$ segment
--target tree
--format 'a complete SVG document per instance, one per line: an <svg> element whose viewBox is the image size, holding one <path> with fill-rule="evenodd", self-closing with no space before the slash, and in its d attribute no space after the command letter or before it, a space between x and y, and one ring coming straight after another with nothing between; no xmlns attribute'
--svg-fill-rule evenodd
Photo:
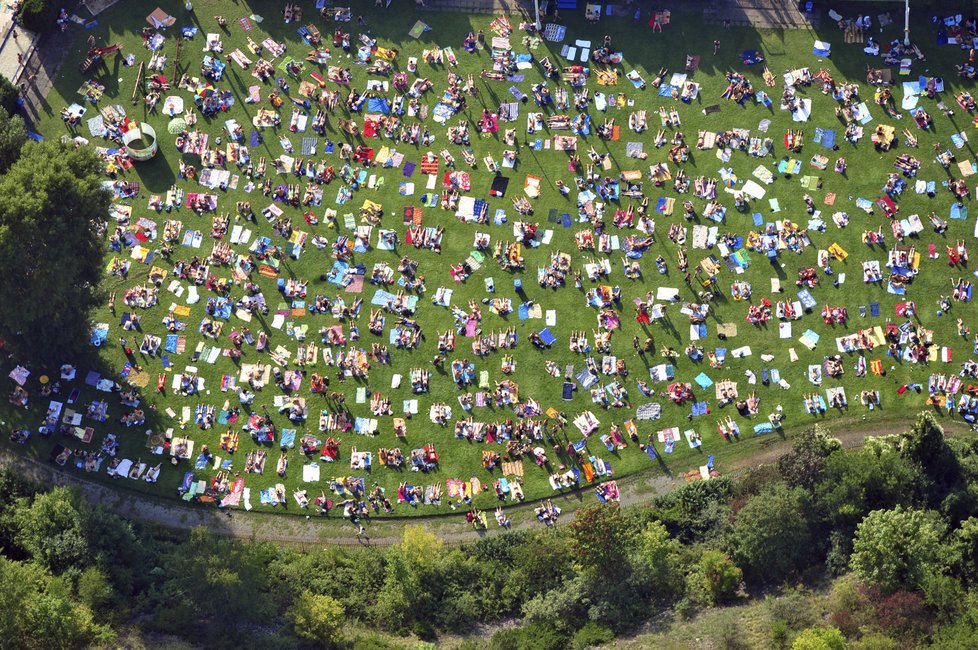
<svg viewBox="0 0 978 650"><path fill-rule="evenodd" d="M433 533L420 526L405 526L402 542L399 549L405 560L411 565L421 570L432 568L438 560L443 547L443 541Z"/></svg>
<svg viewBox="0 0 978 650"><path fill-rule="evenodd" d="M87 606L73 602L70 588L64 580L52 578L39 564L15 562L0 556L0 638L4 647L19 648L77 648L110 641L112 636L109 629L94 622L92 611Z"/></svg>
<svg viewBox="0 0 978 650"><path fill-rule="evenodd" d="M666 525L670 533L684 543L700 542L721 537L726 528L730 513L729 508L726 504L733 494L733 482L727 477L721 477L711 480L688 483L669 493L658 497L654 501L654 515Z"/></svg>
<svg viewBox="0 0 978 650"><path fill-rule="evenodd" d="M651 586L656 600L668 601L678 594L682 586L681 561L682 548L679 542L670 536L665 526L659 522L651 522L638 536L632 563Z"/></svg>
<svg viewBox="0 0 978 650"><path fill-rule="evenodd" d="M835 628L825 628L815 627L804 630L792 643L791 650L844 650L848 647L845 639L841 632Z"/></svg>
<svg viewBox="0 0 978 650"><path fill-rule="evenodd" d="M25 27L33 32L43 33L54 29L58 15L58 3L51 0L25 0L22 4L19 16Z"/></svg>
<svg viewBox="0 0 978 650"><path fill-rule="evenodd" d="M22 117L18 115L10 115L0 110L0 174L5 173L19 157L23 147L27 141L27 129ZM3 83L0 81L0 106L3 102ZM0 79L4 79L1 75Z"/></svg>
<svg viewBox="0 0 978 650"><path fill-rule="evenodd" d="M419 619L427 619L435 605L429 596L428 586L422 579L418 566L412 565L405 556L402 546L388 553L385 569L385 579L371 606L371 619L385 629L399 631Z"/></svg>
<svg viewBox="0 0 978 650"><path fill-rule="evenodd" d="M88 326L90 310L102 301L97 289L103 271L104 245L102 237L111 197L102 185L99 163L93 149L66 147L58 144L40 143L25 147L21 156L0 180L0 275L5 280L0 285L0 334L28 357L52 364L68 358L88 343Z"/></svg>
<svg viewBox="0 0 978 650"><path fill-rule="evenodd" d="M288 612L288 616L293 625L296 635L301 639L326 648L338 647L343 644L344 638L342 631L344 623L344 609L341 603L330 596L315 594L305 590L296 600Z"/></svg>
<svg viewBox="0 0 978 650"><path fill-rule="evenodd" d="M915 589L921 585L926 575L938 569L939 561L936 554L940 547L942 525L932 513L916 510L898 508L873 511L857 526L850 566L866 581L888 593L901 588Z"/></svg>
<svg viewBox="0 0 978 650"><path fill-rule="evenodd" d="M513 559L511 567L506 576L502 594L504 600L513 603L518 606L535 596L543 593L560 585L566 575L573 571L573 558L571 553L569 536L550 530L544 530L535 534L530 543L517 546L513 549Z"/></svg>
<svg viewBox="0 0 978 650"><path fill-rule="evenodd" d="M978 518L972 517L961 523L960 527L954 532L953 541L954 558L956 563L957 574L968 584L978 584Z"/></svg>
<svg viewBox="0 0 978 650"><path fill-rule="evenodd" d="M817 503L822 514L832 527L850 535L860 521L871 511L892 508L912 501L918 476L905 459L893 452L876 453L865 450L832 453L826 460L823 475L815 490Z"/></svg>
<svg viewBox="0 0 978 650"><path fill-rule="evenodd" d="M751 499L738 513L730 539L730 551L737 563L744 568L749 578L761 581L783 579L806 566L813 558L814 539L810 522L810 499L802 488L789 488L782 483L772 487Z"/></svg>
<svg viewBox="0 0 978 650"><path fill-rule="evenodd" d="M620 575L628 571L628 564L626 560L629 544L635 533L634 523L628 520L617 505L611 506L592 504L578 510L569 528L574 555L583 570L607 577Z"/></svg>
<svg viewBox="0 0 978 650"><path fill-rule="evenodd" d="M783 479L792 487L802 487L810 491L820 479L826 458L833 452L841 448L841 443L836 439L830 437L828 430L817 423L814 427L805 431L800 439L795 442L791 451L778 458L778 468Z"/></svg>
<svg viewBox="0 0 978 650"><path fill-rule="evenodd" d="M272 597L267 566L280 552L271 544L254 542L243 544L215 536L204 528L192 530L189 540L184 544L172 547L158 562L166 577L156 601L156 624L162 629L171 629L176 626L192 626L205 623L211 646L218 640L223 646L234 643L250 633L250 625L281 613L276 605L279 601Z"/></svg>
<svg viewBox="0 0 978 650"><path fill-rule="evenodd" d="M563 634L573 631L587 616L588 608L592 604L589 597L590 585L593 581L593 577L587 577L582 573L577 573L560 586L529 600L524 605L522 611L526 624L538 624L542 627L549 627Z"/></svg>
<svg viewBox="0 0 978 650"><path fill-rule="evenodd" d="M14 514L14 520L17 527L15 541L33 560L57 575L72 569L76 570L90 561L90 548L80 529L81 517L73 502L73 495L69 488L59 487L48 492L39 494L31 501L23 499Z"/></svg>
<svg viewBox="0 0 978 650"><path fill-rule="evenodd" d="M19 90L6 76L0 75L0 105L8 115L14 115L17 111L17 101L20 96Z"/></svg>
<svg viewBox="0 0 978 650"><path fill-rule="evenodd" d="M91 566L82 571L77 581L77 592L79 600L94 611L111 611L116 598L115 592L105 573L97 567Z"/></svg>
<svg viewBox="0 0 978 650"><path fill-rule="evenodd" d="M930 492L933 504L937 505L944 496L961 478L961 470L959 460L945 440L943 429L931 413L926 411L919 414L910 430L900 436L900 451L902 455L919 468L932 483Z"/></svg>

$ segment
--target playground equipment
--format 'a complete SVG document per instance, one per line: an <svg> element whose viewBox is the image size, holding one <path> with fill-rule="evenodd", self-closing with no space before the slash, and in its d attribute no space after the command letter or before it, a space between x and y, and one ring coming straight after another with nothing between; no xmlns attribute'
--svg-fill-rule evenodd
<svg viewBox="0 0 978 650"><path fill-rule="evenodd" d="M158 150L158 143L155 131L149 124L143 123L133 123L130 129L123 134L123 144L129 157L135 161L147 161L154 157Z"/></svg>
<svg viewBox="0 0 978 650"><path fill-rule="evenodd" d="M94 47L89 50L87 56L92 58L99 57L103 58L110 54L121 52L122 46L118 42L104 47Z"/></svg>
<svg viewBox="0 0 978 650"><path fill-rule="evenodd" d="M79 65L79 70L84 74L88 73L91 69L97 65L102 61L110 54L121 53L122 45L117 43L102 47L94 47L89 50L85 59Z"/></svg>

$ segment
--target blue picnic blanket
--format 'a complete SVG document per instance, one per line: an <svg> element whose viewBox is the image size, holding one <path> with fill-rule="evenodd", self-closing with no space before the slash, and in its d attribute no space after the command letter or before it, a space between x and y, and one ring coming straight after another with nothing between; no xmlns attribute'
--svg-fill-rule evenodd
<svg viewBox="0 0 978 650"><path fill-rule="evenodd" d="M386 98L378 97L369 97L367 105L368 111L372 113L381 113L387 116L390 112L390 108L388 100Z"/></svg>
<svg viewBox="0 0 978 650"><path fill-rule="evenodd" d="M713 380L709 376L702 372L693 380L702 388L706 389L713 385Z"/></svg>
<svg viewBox="0 0 978 650"><path fill-rule="evenodd" d="M816 307L816 302L814 298L808 290L804 289L798 292L798 297L804 308L808 309Z"/></svg>

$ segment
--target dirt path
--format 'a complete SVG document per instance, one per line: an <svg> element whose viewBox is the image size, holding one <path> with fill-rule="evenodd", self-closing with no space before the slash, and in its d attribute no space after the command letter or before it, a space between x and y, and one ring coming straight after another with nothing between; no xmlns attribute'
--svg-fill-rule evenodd
<svg viewBox="0 0 978 650"><path fill-rule="evenodd" d="M400 542L405 525L420 525L432 531L449 544L473 541L493 531L474 531L464 521L461 513L420 518L404 517L382 518L371 521L368 527L369 539L361 541L357 538L351 525L333 517L327 522L316 516L287 516L280 514L235 511L230 516L212 507L185 505L163 497L157 498L89 480L83 476L64 472L51 465L30 459L7 450L0 450L0 466L41 485L64 485L76 488L90 501L101 505L123 517L182 532L202 525L216 534L241 539L258 539L305 548L329 544L342 545L391 545ZM682 484L681 476L664 476L656 467L618 480L622 505L635 505L648 502L656 495L670 491ZM771 436L769 443L749 457L723 468L725 474L735 476L750 468L773 462L790 447L791 440ZM833 434L847 447L858 447L867 436L886 435L894 431L878 422L857 420L848 424L847 431ZM553 501L562 509L561 525L571 520L576 509L594 499L591 489L584 489L577 492L552 496ZM535 501L506 509L515 529L540 527L533 513ZM953 434L966 429L956 423L945 423L945 430Z"/></svg>

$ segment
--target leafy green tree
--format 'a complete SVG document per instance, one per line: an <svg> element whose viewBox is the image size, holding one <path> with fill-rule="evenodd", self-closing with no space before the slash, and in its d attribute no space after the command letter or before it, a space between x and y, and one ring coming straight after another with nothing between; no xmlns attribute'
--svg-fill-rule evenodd
<svg viewBox="0 0 978 650"><path fill-rule="evenodd" d="M593 504L579 509L569 527L573 552L582 570L606 577L620 576L628 570L627 555L629 546L635 534L635 522L629 520L617 505L611 506Z"/></svg>
<svg viewBox="0 0 978 650"><path fill-rule="evenodd" d="M494 574L498 573L457 548L440 553L436 567L423 578L428 583L433 603L433 622L438 628L458 632L470 630L472 620L489 620L493 618L486 613L492 609L493 596L501 592L501 583L496 580Z"/></svg>
<svg viewBox="0 0 978 650"><path fill-rule="evenodd" d="M670 533L685 544L705 541L721 538L726 530L731 512L726 502L733 496L733 483L727 476L714 479L688 483L669 493L658 497L654 501L654 516L666 525Z"/></svg>
<svg viewBox="0 0 978 650"><path fill-rule="evenodd" d="M528 623L552 628L563 634L571 632L579 625L581 620L586 620L588 610L592 603L589 594L589 582L594 577L587 577L579 572L560 586L529 600L523 607L524 620Z"/></svg>
<svg viewBox="0 0 978 650"><path fill-rule="evenodd" d="M833 452L841 448L841 443L836 439L830 437L828 430L821 425L817 424L810 429L806 430L794 444L792 450L778 459L778 469L784 481L793 487L800 487L810 490L817 484L821 477L826 458Z"/></svg>
<svg viewBox="0 0 978 650"><path fill-rule="evenodd" d="M401 553L389 552L385 569L385 579L371 606L371 619L383 629L398 631L410 624L417 613L413 607L419 598L427 602L427 591Z"/></svg>
<svg viewBox="0 0 978 650"><path fill-rule="evenodd" d="M418 526L405 527L403 542L387 552L384 581L370 609L372 621L386 629L399 631L408 629L423 637L433 634L433 625L438 622L440 607L450 605L441 601L443 595L455 588L454 593L458 593L457 585L453 585L451 579L446 580L446 556L442 542L432 533ZM464 603L467 608L477 608L470 598ZM450 615L445 615L441 622L453 620ZM451 558L462 560L461 554Z"/></svg>
<svg viewBox="0 0 978 650"><path fill-rule="evenodd" d="M0 556L0 638L4 647L15 648L75 648L112 641L112 634L110 629L95 622L92 612L87 606L74 602L70 588L65 581L53 578L38 564L14 562Z"/></svg>
<svg viewBox="0 0 978 650"><path fill-rule="evenodd" d="M810 520L811 503L807 493L802 488L790 488L780 483L750 499L738 514L730 538L730 551L737 564L743 568L750 579L759 581L782 580L807 566L813 558L814 537Z"/></svg>
<svg viewBox="0 0 978 650"><path fill-rule="evenodd" d="M96 288L102 275L104 254L103 235L111 196L101 183L100 166L93 149L68 147L46 142L25 146L20 157L0 179L0 268L0 285L0 335L25 355L44 363L57 363L88 344L89 313L102 300Z"/></svg>
<svg viewBox="0 0 978 650"><path fill-rule="evenodd" d="M383 584L385 569L384 552L373 547L350 550L339 547L327 547L316 554L283 549L268 567L267 574L277 582L275 589L285 593L298 594L309 589L312 593L332 596L343 605L348 618L355 620L363 619L367 613L363 605L365 599L370 600Z"/></svg>
<svg viewBox="0 0 978 650"><path fill-rule="evenodd" d="M23 499L13 516L17 529L15 541L31 558L56 575L85 565L90 561L90 548L81 530L81 516L73 501L73 494L69 488L57 487L50 491L38 494L33 500Z"/></svg>
<svg viewBox="0 0 978 650"><path fill-rule="evenodd" d="M929 611L934 621L943 624L958 617L965 608L967 603L967 591L952 566L951 575L944 573L932 573L925 575L919 588L925 604L929 607Z"/></svg>
<svg viewBox="0 0 978 650"><path fill-rule="evenodd" d="M651 522L638 535L632 562L634 569L643 576L651 586L653 597L660 602L666 602L678 595L682 587L682 547L679 542L670 536L665 526L659 522Z"/></svg>
<svg viewBox="0 0 978 650"><path fill-rule="evenodd" d="M950 622L941 625L936 628L932 636L930 647L939 650L946 648L953 648L957 650L978 650L978 593L970 592L963 600L960 614Z"/></svg>
<svg viewBox="0 0 978 650"><path fill-rule="evenodd" d="M42 589L48 578L40 564L14 562L0 556L0 639L14 647L30 637L31 632L27 618L24 614L26 606Z"/></svg>
<svg viewBox="0 0 978 650"><path fill-rule="evenodd" d="M943 525L932 513L916 510L898 508L873 511L857 526L850 565L864 580L888 593L901 588L915 589L921 584L927 574L938 570L940 562L938 556Z"/></svg>
<svg viewBox="0 0 978 650"><path fill-rule="evenodd" d="M822 478L815 488L816 501L822 514L832 527L850 536L858 523L871 511L909 504L913 501L917 474L900 454L889 452L878 454L866 450L834 452L826 459Z"/></svg>
<svg viewBox="0 0 978 650"><path fill-rule="evenodd" d="M8 115L14 115L17 111L17 101L20 95L19 89L5 76L0 75L0 105Z"/></svg>
<svg viewBox="0 0 978 650"><path fill-rule="evenodd" d="M340 647L344 641L343 629L344 623L344 609L341 603L330 596L324 595L318 595L308 591L301 593L288 611L287 615L292 624L296 634L302 640L327 648Z"/></svg>
<svg viewBox="0 0 978 650"><path fill-rule="evenodd" d="M531 598L559 586L568 574L573 571L573 559L569 537L561 532L548 529L534 534L530 543L514 546L512 550L512 562L505 578L502 593L503 600L519 607Z"/></svg>
<svg viewBox="0 0 978 650"><path fill-rule="evenodd" d="M194 529L187 543L174 547L160 559L160 567L167 577L156 597L156 623L161 629L206 624L209 645L229 646L239 642L248 633L249 625L278 614L285 608L278 606L282 601L274 597L266 567L279 552L272 544L253 542L245 544L215 536L203 528Z"/></svg>
<svg viewBox="0 0 978 650"><path fill-rule="evenodd" d="M18 115L10 115L0 109L0 174L5 173L19 157L23 147L27 141L27 129L22 117ZM3 101L3 83L0 81L0 106ZM0 79L4 79L1 75Z"/></svg>
<svg viewBox="0 0 978 650"><path fill-rule="evenodd" d="M848 646L845 638L839 630L835 628L829 628L813 627L805 630L797 636L791 646L791 650L846 650Z"/></svg>
<svg viewBox="0 0 978 650"><path fill-rule="evenodd" d="M957 570L956 574L968 584L974 585L978 583L978 518L972 517L961 523L960 527L955 531L952 538L953 546L953 555Z"/></svg>
<svg viewBox="0 0 978 650"><path fill-rule="evenodd" d="M111 611L116 600L116 593L104 572L96 566L90 566L83 570L79 576L76 589L79 600L93 611Z"/></svg>
<svg viewBox="0 0 978 650"><path fill-rule="evenodd" d="M952 487L959 483L961 478L961 468L957 457L946 441L943 429L930 412L921 412L917 417L911 429L900 436L899 447L901 454L921 470L930 483L928 491L933 505L938 505Z"/></svg>
<svg viewBox="0 0 978 650"><path fill-rule="evenodd" d="M25 0L20 6L21 7L19 17L26 28L34 32L43 33L53 30L56 26L56 20L58 16L59 7L58 3L52 0Z"/></svg>

